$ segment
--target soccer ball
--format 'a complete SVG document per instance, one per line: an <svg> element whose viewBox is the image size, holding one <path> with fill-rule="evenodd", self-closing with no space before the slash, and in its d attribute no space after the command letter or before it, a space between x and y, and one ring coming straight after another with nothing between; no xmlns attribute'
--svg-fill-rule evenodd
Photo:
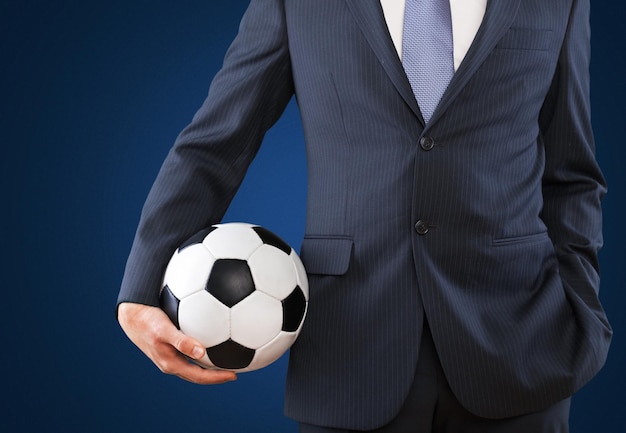
<svg viewBox="0 0 626 433"><path fill-rule="evenodd" d="M223 369L242 372L260 369L277 360L293 344L300 332L308 307L308 283L304 267L294 250L275 234L262 227L244 223L227 223L213 226L198 233L185 242L173 255L165 271L160 297L161 306L172 321L182 332L197 339L206 347L206 355L196 363L206 368Z"/></svg>

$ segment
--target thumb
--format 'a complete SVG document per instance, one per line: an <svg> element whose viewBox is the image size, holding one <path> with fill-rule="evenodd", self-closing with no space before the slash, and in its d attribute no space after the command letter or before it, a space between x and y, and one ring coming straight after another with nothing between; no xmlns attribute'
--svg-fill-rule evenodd
<svg viewBox="0 0 626 433"><path fill-rule="evenodd" d="M188 357L194 359L199 359L203 357L206 353L206 349L200 342L193 338L185 334L178 329L174 328L172 332L171 338L169 340L171 345L178 351Z"/></svg>

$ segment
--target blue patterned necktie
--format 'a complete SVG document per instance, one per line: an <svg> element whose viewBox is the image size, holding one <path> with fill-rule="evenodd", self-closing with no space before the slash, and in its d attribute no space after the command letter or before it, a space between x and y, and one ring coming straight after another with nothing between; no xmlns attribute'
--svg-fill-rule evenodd
<svg viewBox="0 0 626 433"><path fill-rule="evenodd" d="M449 0L406 0L403 32L402 61L406 73L425 121L429 121L449 83L454 73L452 31L451 16Z"/></svg>

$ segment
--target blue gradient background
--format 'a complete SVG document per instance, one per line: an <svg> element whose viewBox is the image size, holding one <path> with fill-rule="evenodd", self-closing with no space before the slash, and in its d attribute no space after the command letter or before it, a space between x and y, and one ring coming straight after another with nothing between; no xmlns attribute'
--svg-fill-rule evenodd
<svg viewBox="0 0 626 433"><path fill-rule="evenodd" d="M179 432L183 431L240 432L296 432L296 425L282 416L285 358L264 370L240 375L237 383L212 387L195 386L160 373L124 336L113 316L118 287L143 201L169 147L202 101L248 2L243 0L113 1L105 2L5 0L0 4L0 118L3 207L1 327L3 373L0 410L0 432ZM626 97L623 23L626 9L622 2L594 2L592 16L593 40L592 93L598 156L611 188L605 202L606 245L601 256L603 276L602 297L616 332L607 367L574 398L571 421L572 433L626 433L626 384L625 255L624 200L626 193L623 106ZM305 166L302 133L297 111L293 102L266 140L226 218L254 222L275 230L297 248L303 233L305 197Z"/></svg>

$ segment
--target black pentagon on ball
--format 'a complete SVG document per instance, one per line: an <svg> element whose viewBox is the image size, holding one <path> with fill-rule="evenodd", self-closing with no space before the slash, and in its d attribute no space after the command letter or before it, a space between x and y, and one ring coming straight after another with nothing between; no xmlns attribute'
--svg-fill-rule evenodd
<svg viewBox="0 0 626 433"><path fill-rule="evenodd" d="M207 284L206 290L218 300L228 307L232 307L255 291L255 287L252 275L246 260L230 259L219 259L214 262Z"/></svg>
<svg viewBox="0 0 626 433"><path fill-rule="evenodd" d="M212 363L219 368L228 369L241 369L247 367L252 361L256 351L241 345L230 339L220 344L206 349L207 355Z"/></svg>
<svg viewBox="0 0 626 433"><path fill-rule="evenodd" d="M175 326L180 329L178 318L178 311L180 302L174 295L171 291L169 287L166 285L161 292L160 297L160 305L162 309L167 315Z"/></svg>
<svg viewBox="0 0 626 433"><path fill-rule="evenodd" d="M299 327L304 317L307 303L304 295L300 287L297 285L293 292L286 298L282 301L283 307L283 323L282 330L288 332L295 332Z"/></svg>
<svg viewBox="0 0 626 433"><path fill-rule="evenodd" d="M263 227L255 226L251 228L254 230L264 243L275 247L281 250L289 255L291 251L291 247L283 240L279 236L268 230Z"/></svg>

